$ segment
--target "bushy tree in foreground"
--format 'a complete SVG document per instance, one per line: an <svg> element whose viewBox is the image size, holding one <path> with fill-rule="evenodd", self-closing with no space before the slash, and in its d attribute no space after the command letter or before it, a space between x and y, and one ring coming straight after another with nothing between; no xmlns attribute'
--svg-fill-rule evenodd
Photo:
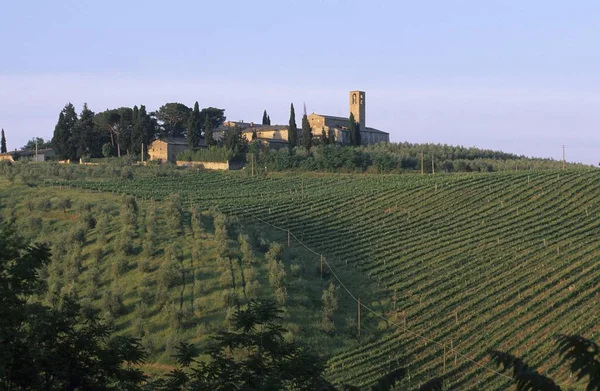
<svg viewBox="0 0 600 391"><path fill-rule="evenodd" d="M333 387L322 378L324 366L320 358L305 348L291 342L286 342L283 337L284 330L280 325L280 312L271 301L251 301L246 308L238 311L233 318L233 331L223 331L218 333L212 346L206 353L210 356L209 360L200 362L196 360L200 353L192 344L180 343L175 356L181 368L172 371L166 378L157 381L152 385L155 389L166 390L182 389L201 390L277 390L284 389L307 390L327 390Z"/></svg>
<svg viewBox="0 0 600 391"><path fill-rule="evenodd" d="M101 323L94 313L84 312L73 297L63 297L55 307L47 307L33 299L45 293L45 288L38 277L38 270L49 263L50 253L47 245L36 244L31 246L18 235L11 224L1 224L0 229L0 389L5 390L133 390L144 380L144 376L139 370L123 364L138 364L144 361L144 353L137 340L123 337L111 338L111 328Z"/></svg>

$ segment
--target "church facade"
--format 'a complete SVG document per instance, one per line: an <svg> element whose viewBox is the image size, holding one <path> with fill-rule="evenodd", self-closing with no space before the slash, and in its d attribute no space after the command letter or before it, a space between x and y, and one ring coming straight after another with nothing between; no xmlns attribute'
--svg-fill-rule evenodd
<svg viewBox="0 0 600 391"><path fill-rule="evenodd" d="M269 146L276 148L287 146L289 137L288 134L288 125L256 125L253 123L228 121L221 127L213 132L215 139L223 138L226 130L231 128L237 126L242 130L242 136L251 141L252 133L256 132L258 141ZM373 128L366 126L366 93L363 91L350 91L349 96L349 114L352 113L356 121L359 125L362 145L371 144L382 142L389 142L389 133ZM327 135L330 130L335 134L336 142L343 144L349 144L349 117L340 117L328 115L324 115L312 113L308 117L309 123L313 134L313 138L318 138L324 130ZM297 119L298 135L297 139L301 140L301 118Z"/></svg>

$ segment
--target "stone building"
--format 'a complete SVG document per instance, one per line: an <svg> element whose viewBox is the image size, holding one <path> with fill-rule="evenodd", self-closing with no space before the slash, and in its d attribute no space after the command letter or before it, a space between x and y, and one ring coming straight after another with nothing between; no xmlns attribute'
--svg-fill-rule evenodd
<svg viewBox="0 0 600 391"><path fill-rule="evenodd" d="M359 128L361 136L361 144L365 145L382 142L389 142L389 133L374 128L366 127L366 93L363 91L350 91L349 96L349 113L353 113L355 121L359 124ZM349 143L349 118L317 114L313 113L308 116L309 123L313 132L313 137L318 137L324 129L326 133L331 129L335 135L337 141L343 144Z"/></svg>
<svg viewBox="0 0 600 391"><path fill-rule="evenodd" d="M289 139L288 130L288 125L256 125L252 122L236 121L227 121L220 128L216 129L213 133L216 140L223 138L227 130L237 126L241 129L242 134L247 140L251 140L252 132L255 131L259 142L263 144L268 145L272 148L279 148L287 145ZM381 142L389 142L389 133L366 126L366 95L364 91L351 91L349 94L349 113L353 114L356 122L358 123L361 135L361 144L371 144ZM319 137L324 129L326 133L331 129L338 143L345 144L349 143L349 117L341 117L311 113L308 118L314 138ZM301 117L296 119L298 130L298 135L297 140L301 140Z"/></svg>
<svg viewBox="0 0 600 391"><path fill-rule="evenodd" d="M182 152L190 149L186 139L184 138L178 138L173 137L160 140L155 140L150 146L147 152L151 160L157 160L163 162L175 163L177 155Z"/></svg>
<svg viewBox="0 0 600 391"><path fill-rule="evenodd" d="M27 160L32 161L43 162L54 159L56 155L55 151L51 148L44 149L39 149L36 156L36 150L24 150L8 152L0 155L0 160L6 160L10 161L23 160L21 161Z"/></svg>

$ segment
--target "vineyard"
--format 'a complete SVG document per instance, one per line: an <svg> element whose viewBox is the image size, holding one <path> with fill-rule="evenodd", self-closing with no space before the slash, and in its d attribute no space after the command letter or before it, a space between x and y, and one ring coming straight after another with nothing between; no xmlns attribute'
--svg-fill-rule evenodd
<svg viewBox="0 0 600 391"><path fill-rule="evenodd" d="M518 355L564 385L577 386L556 356L555 334L580 334L597 341L600 337L599 309L600 261L600 174L594 170L536 171L478 174L434 175L279 175L250 177L235 173L179 172L174 175L160 177L144 174L141 167L134 180L115 178L99 179L47 180L45 184L78 187L96 191L131 194L141 199L162 199L176 191L188 203L206 209L213 207L258 227L271 224L282 229L281 242L287 241L286 229L318 254L322 254L335 271L358 273L370 281L369 285L347 286L355 296L371 298L364 309L365 322L377 322L384 336L364 335L357 347L331 358L328 363L328 378L334 382L368 386L392 367L404 366L410 371L403 384L406 389L414 389L432 377L442 376L448 389L475 390L509 388L510 379L491 370L499 370L489 361L488 350L495 349ZM318 265L319 257L315 255L313 264Z"/></svg>

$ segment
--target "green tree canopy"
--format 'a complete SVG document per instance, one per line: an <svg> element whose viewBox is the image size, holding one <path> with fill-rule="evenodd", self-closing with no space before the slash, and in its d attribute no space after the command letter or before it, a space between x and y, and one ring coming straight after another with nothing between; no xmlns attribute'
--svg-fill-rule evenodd
<svg viewBox="0 0 600 391"><path fill-rule="evenodd" d="M77 146L73 138L78 118L74 106L69 102L63 109L59 115L59 119L55 128L52 143L53 146L59 156L64 159L69 159L73 160L77 158Z"/></svg>
<svg viewBox="0 0 600 391"><path fill-rule="evenodd" d="M22 149L30 151L34 151L36 147L36 141L37 143L37 148L40 149L44 149L51 148L52 144L51 145L51 141L45 141L43 138L39 137L34 137L25 144Z"/></svg>
<svg viewBox="0 0 600 391"><path fill-rule="evenodd" d="M182 103L173 102L171 103L167 103L159 108L155 115L158 120L161 127L161 137L184 137L186 134L186 128L189 117L191 113L191 109Z"/></svg>
<svg viewBox="0 0 600 391"><path fill-rule="evenodd" d="M211 129L216 129L222 125L225 121L226 117L224 113L226 109L221 109L213 107L209 107L207 108L203 108L200 112L200 124L206 124L207 120L210 125Z"/></svg>

